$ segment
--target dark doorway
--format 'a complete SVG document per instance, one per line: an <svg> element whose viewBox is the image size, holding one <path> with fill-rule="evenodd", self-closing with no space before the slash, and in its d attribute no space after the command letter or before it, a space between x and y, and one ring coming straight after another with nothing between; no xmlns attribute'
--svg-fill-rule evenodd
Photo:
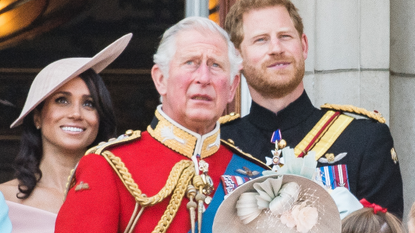
<svg viewBox="0 0 415 233"><path fill-rule="evenodd" d="M9 129L9 126L19 114L22 108L31 83L36 74L44 67L53 61L67 57L90 57L118 38L132 31L134 37L122 55L105 70L101 74L112 96L118 123L118 135L129 129L145 130L150 121L159 102L159 97L150 77L150 70L153 64L152 58L162 33L170 26L181 20L184 16L184 0L90 0L76 7L77 12L72 12L71 17L66 22L47 31L26 38L12 45L4 47L0 51L0 147L2 152L0 166L0 183L12 178L12 169L11 165L18 149L20 129ZM38 27L42 23L48 23L47 19L42 22L37 21ZM74 11L74 6L70 9Z"/></svg>

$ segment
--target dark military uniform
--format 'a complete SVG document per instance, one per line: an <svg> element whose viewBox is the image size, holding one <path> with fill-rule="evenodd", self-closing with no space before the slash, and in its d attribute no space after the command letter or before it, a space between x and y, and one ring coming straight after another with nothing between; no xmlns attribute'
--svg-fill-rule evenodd
<svg viewBox="0 0 415 233"><path fill-rule="evenodd" d="M365 198L369 201L387 208L389 212L393 213L402 218L403 212L403 199L402 180L399 165L394 162L391 155L393 148L393 140L388 126L371 119L354 119L343 132L326 153L332 153L336 156L343 152L347 153L345 157L332 164L318 162L318 167L340 164L346 164L347 168L350 191L359 199ZM250 114L243 118L221 125L221 139L232 139L237 147L263 161L268 157L272 158L271 150L275 149L275 145L270 142L274 130L280 129L282 137L291 148L295 147L324 115L326 110L315 109L305 91L298 99L276 114L252 101Z"/></svg>

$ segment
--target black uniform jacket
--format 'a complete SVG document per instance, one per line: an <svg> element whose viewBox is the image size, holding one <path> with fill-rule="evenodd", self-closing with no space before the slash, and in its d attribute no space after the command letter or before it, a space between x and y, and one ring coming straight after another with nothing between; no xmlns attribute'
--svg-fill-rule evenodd
<svg viewBox="0 0 415 233"><path fill-rule="evenodd" d="M333 164L318 163L318 167L339 164L347 164L350 191L359 199L366 198L369 202L377 204L387 208L389 212L393 213L402 219L403 211L403 189L399 163L395 164L391 157L391 150L393 146L393 140L388 126L371 119L354 119L326 153L333 153L336 157L339 153L348 152L345 157ZM272 134L275 130L280 129L283 138L291 148L295 147L306 135L327 111L314 108L305 91L298 99L276 114L254 102L253 101L249 115L222 125L221 134L222 139L232 139L237 147L265 162L265 157L272 157L271 151L276 145L270 142Z"/></svg>

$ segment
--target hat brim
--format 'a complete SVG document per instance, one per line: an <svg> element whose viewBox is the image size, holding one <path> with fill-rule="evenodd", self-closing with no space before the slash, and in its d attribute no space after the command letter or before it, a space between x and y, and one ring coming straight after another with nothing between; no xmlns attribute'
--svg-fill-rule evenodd
<svg viewBox="0 0 415 233"><path fill-rule="evenodd" d="M255 220L247 224L244 224L237 215L236 203L243 192L255 192L253 185L264 181L269 178L276 178L282 175L271 175L269 176L263 176L250 181L239 187L226 198L219 207L214 219L213 228L213 233L256 233L265 232L263 228L258 227L258 222L264 223L268 221L269 215L264 214L264 210ZM295 175L283 175L282 185L289 182L295 182L300 185L301 189L307 189L314 190L313 195L317 196L318 201L317 205L322 205L319 209L319 220L315 227L318 228L318 232L329 232L334 233L341 232L341 221L339 212L334 201L328 192L318 184L313 181L303 177ZM277 231L286 233L297 232L294 228L289 228L281 224ZM317 232L312 227L311 232Z"/></svg>
<svg viewBox="0 0 415 233"><path fill-rule="evenodd" d="M115 60L125 49L132 37L132 32L123 36L102 50L97 54L91 58L79 57L61 59L50 64L40 71L33 81L20 116L11 124L10 128L18 126L22 123L24 118L43 101L59 88L72 79L78 76L87 70L92 69L97 73L99 73Z"/></svg>

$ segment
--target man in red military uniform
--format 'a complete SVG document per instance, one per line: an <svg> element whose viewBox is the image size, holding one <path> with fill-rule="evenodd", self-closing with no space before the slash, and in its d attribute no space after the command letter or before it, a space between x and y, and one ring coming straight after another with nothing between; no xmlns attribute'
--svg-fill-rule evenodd
<svg viewBox="0 0 415 233"><path fill-rule="evenodd" d="M220 141L220 129L218 120L226 106L233 98L238 83L241 60L237 54L225 31L208 19L192 17L183 20L169 29L164 34L157 52L154 57L155 64L152 69L152 78L164 102L157 109L153 120L146 132L128 131L117 139L92 148L80 161L71 179L70 187L65 201L57 217L55 232L211 232L214 215L225 194L222 182L228 184L233 182L231 178L225 179L223 175L246 175L245 180L259 173L267 167L249 155L241 153L229 143Z"/></svg>

